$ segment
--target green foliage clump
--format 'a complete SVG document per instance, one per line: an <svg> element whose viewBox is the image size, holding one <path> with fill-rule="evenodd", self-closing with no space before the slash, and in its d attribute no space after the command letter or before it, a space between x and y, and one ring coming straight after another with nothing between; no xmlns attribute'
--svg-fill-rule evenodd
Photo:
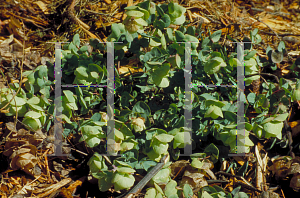
<svg viewBox="0 0 300 198"><path fill-rule="evenodd" d="M300 100L300 80L296 85L280 78L279 88L281 92L276 91L274 83L262 83L263 94L250 93L246 96L243 92L238 92L236 87L209 87L204 85L237 85L237 67L242 66L242 61L237 58L237 47L230 51L218 43L223 33L219 29L205 37L200 27L187 26L185 14L186 9L176 3L157 5L149 1L145 1L135 6L125 7L127 16L123 23L112 24L108 42L114 42L115 52L114 61L126 66L131 58L139 59L144 72L135 72L126 77L115 68L115 107L114 111L115 139L111 140L115 147L113 154L122 154L122 157L115 158L112 166L108 166L104 157L96 152L89 161L90 173L99 180L99 190L106 191L113 186L117 190L128 189L133 186L135 179L132 174L136 172L143 173L148 171L159 162L166 153L176 160L182 149L188 144L192 144L194 149L203 151L202 155L208 155L214 164L221 159L219 150L222 146L228 152L236 152L236 142L244 141L245 153L249 152L253 143L249 137L251 131L259 138L273 138L282 139L283 121L288 117L286 111L291 99L295 101ZM62 117L64 121L64 134L80 132L82 136L79 141L84 141L86 145L104 153L108 147L100 143L107 138L107 120L106 113L106 89L92 86L96 84L103 85L107 83L106 47L96 39L91 39L88 45L82 45L77 33L70 44L64 45L62 52L62 69L63 73L62 84L75 84L86 85L86 87L77 87L63 90L62 99ZM8 88L1 89L0 108L6 107L6 116L14 116L18 111L18 117L24 117L23 123L33 130L44 128L49 130L57 111L50 102L54 100L51 90L54 68L52 64L38 66L34 71L28 71L23 73L26 78L25 91L22 87L16 95L19 85L15 83ZM259 78L258 70L268 64L274 69L279 58L269 47L267 53L273 62L263 62L257 57L252 45L262 41L256 28L250 34L251 45L245 45L244 58L246 87ZM178 197L183 193L186 197L193 195L190 186L186 184L181 192L176 189L177 183L170 178L169 162L150 182L153 187L148 189L146 197ZM185 87L185 58L186 47L184 42L191 42L192 85L191 89L192 129L193 133L191 138L188 129L184 127ZM237 115L239 102L244 102L246 113L251 105L259 115L252 119L244 118L245 133L237 138ZM237 189L234 193L228 194L216 187L206 187L198 197L248 197ZM76 122L74 118L92 113L91 119ZM193 157L192 166L201 170L202 162ZM215 142L204 146L201 142L207 142L212 136ZM285 47L281 42L277 50L283 52ZM164 191L158 186L162 183L167 185ZM171 25L181 25L175 32ZM237 40L227 37L232 41L237 42ZM217 139L224 144L219 145Z"/></svg>

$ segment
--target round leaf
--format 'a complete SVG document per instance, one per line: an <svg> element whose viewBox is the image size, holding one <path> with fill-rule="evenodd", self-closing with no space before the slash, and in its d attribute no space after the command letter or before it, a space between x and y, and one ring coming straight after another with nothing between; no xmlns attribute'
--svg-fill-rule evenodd
<svg viewBox="0 0 300 198"><path fill-rule="evenodd" d="M163 143L155 139L154 139L152 143L153 150L159 155L163 154L167 152L168 148L169 145L165 143Z"/></svg>
<svg viewBox="0 0 300 198"><path fill-rule="evenodd" d="M157 184L164 183L168 182L169 181L170 169L168 168L163 168L165 169L161 169L154 177L153 176L151 180L157 183Z"/></svg>
<svg viewBox="0 0 300 198"><path fill-rule="evenodd" d="M126 189L128 189L133 186L135 179L132 175L126 173L122 174L120 173L116 173L114 178L113 179L114 187L116 191Z"/></svg>
<svg viewBox="0 0 300 198"><path fill-rule="evenodd" d="M39 104L40 100L38 97L35 96L27 100L27 103L30 104L35 104L35 105ZM49 103L49 102L48 101L48 103Z"/></svg>
<svg viewBox="0 0 300 198"><path fill-rule="evenodd" d="M173 140L174 136L166 134L161 134L154 137L157 139L161 142L165 143L170 142Z"/></svg>
<svg viewBox="0 0 300 198"><path fill-rule="evenodd" d="M271 59L273 63L280 63L283 59L283 52L277 51L278 50L274 51L273 51L271 55Z"/></svg>
<svg viewBox="0 0 300 198"><path fill-rule="evenodd" d="M166 197L170 197L172 195L177 194L177 189L175 187L177 186L177 182L175 180L171 180L165 187L164 192L166 196Z"/></svg>
<svg viewBox="0 0 300 198"><path fill-rule="evenodd" d="M156 194L156 192L155 188L148 188L146 194L145 193L145 198L155 198Z"/></svg>

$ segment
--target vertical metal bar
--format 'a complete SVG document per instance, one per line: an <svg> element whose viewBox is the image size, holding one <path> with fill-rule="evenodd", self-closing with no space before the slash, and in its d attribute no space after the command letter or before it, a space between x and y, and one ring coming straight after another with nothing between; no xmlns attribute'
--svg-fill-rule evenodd
<svg viewBox="0 0 300 198"><path fill-rule="evenodd" d="M237 67L237 87L238 85L237 94L238 94L237 101L237 148L236 152L239 153L246 153L245 150L245 121L244 117L245 113L244 107L244 103L243 99L241 102L241 97L244 97L245 83L245 79L244 81L245 76L244 57L244 43L237 43L237 58L239 61Z"/></svg>
<svg viewBox="0 0 300 198"><path fill-rule="evenodd" d="M62 138L63 134L62 121L62 110L61 83L62 74L61 63L61 43L56 41L55 46L55 67L54 71L55 79L55 98L54 100L55 112L54 131L55 139L54 143L55 147L55 156L69 156L66 154L62 154Z"/></svg>
<svg viewBox="0 0 300 198"><path fill-rule="evenodd" d="M117 152L115 150L115 141L114 137L115 135L114 131L115 127L114 114L114 43L112 42L107 42L107 114L108 118L107 123L107 154L112 155L117 155Z"/></svg>
<svg viewBox="0 0 300 198"><path fill-rule="evenodd" d="M192 75L191 73L192 69L191 64L191 43L189 42L185 42L185 69L184 73L185 83L185 99L184 114L185 120L184 125L185 129L184 136L184 142L186 143L191 143L186 145L184 149L184 156L188 156L192 154L192 139L191 141L192 135L192 100L191 83Z"/></svg>

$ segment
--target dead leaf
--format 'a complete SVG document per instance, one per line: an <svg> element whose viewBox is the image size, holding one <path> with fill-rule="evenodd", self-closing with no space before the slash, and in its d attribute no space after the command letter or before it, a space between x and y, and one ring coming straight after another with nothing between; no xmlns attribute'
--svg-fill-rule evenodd
<svg viewBox="0 0 300 198"><path fill-rule="evenodd" d="M190 164L188 161L184 160L178 160L171 164L170 168L171 170L171 176L173 179L176 175L176 177L180 177L182 176L184 172L186 167Z"/></svg>
<svg viewBox="0 0 300 198"><path fill-rule="evenodd" d="M193 192L197 192L203 187L209 185L204 177L205 175L199 172L198 170L194 169L190 166L188 166L188 167L185 171L180 182L180 186L183 186L184 184L188 184L192 187L193 191Z"/></svg>
<svg viewBox="0 0 300 198"><path fill-rule="evenodd" d="M49 14L49 13L48 10L47 12L48 8L47 6L49 6L42 1L35 1L37 2L32 2L35 3L44 13L45 14Z"/></svg>
<svg viewBox="0 0 300 198"><path fill-rule="evenodd" d="M300 173L296 174L293 175L295 176L293 176L290 182L290 187L294 189L294 190L298 192L300 189Z"/></svg>

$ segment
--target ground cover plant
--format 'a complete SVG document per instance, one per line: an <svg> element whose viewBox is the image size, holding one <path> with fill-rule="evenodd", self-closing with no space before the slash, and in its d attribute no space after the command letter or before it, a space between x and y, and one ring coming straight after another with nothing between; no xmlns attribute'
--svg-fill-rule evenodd
<svg viewBox="0 0 300 198"><path fill-rule="evenodd" d="M111 32L106 42L115 42L115 51L114 62L122 66L133 60L139 60L138 71L122 73L115 66L115 102L114 106L115 130L115 150L113 154L121 154L121 157L108 156L109 160L105 157L107 136L106 89L92 86L68 88L62 90L62 118L65 138L74 133L78 140L95 152L88 162L91 175L98 180L99 190L105 192L112 188L116 191L124 191L133 187L136 180L133 173L145 174L160 161L163 156L169 155L168 161L157 175L153 176L149 184L145 197L189 197L195 193L193 183L188 181L177 183L172 176L170 165L177 160L187 144L192 144L194 155L190 156L192 169L208 176L215 163L220 163L231 153L236 152L237 141L244 140L245 152L249 153L254 145L253 141L259 139L269 139L283 146L287 144L286 136L282 132L284 122L289 116L288 110L292 104L300 100L300 80L296 81L280 78L277 83L271 80L262 83L262 94L238 92L236 87L222 87L218 85L237 85L237 68L241 63L237 56L237 44L230 49L219 43L222 36L222 30L211 32L206 37L201 27L190 26L185 16L186 9L176 3L158 4L149 1L145 1L134 6L125 7L127 18L121 23L112 23ZM50 88L54 85L54 65L48 61L47 65L42 65L31 71L24 72L25 83L22 87L17 83L10 84L8 88L1 89L0 108L5 110L5 116L17 116L29 130L36 131L42 129L49 131L54 122L54 118L57 112L53 103L54 95ZM107 46L96 39L92 39L87 43L82 42L77 33L70 44L63 45L62 56L62 84L98 85L107 85ZM248 35L252 44L244 45L245 86L249 86L260 77L260 71L265 68L276 69L276 64L282 61L281 55L285 54L285 45L282 40L276 49L267 48L268 60L263 60L253 48L262 41L257 28ZM189 142L185 137L190 135L184 126L185 90L185 42L191 42L192 83L196 86L191 87L193 134ZM249 194L240 191L239 186L230 193L217 186L201 186L201 190L195 194L199 197L249 197ZM245 116L245 135L236 137L238 100L245 103L245 115L254 110L257 116L249 118ZM174 30L171 25L180 25L180 29ZM26 169L31 174L34 164ZM239 40L227 36L233 43ZM210 84L217 85L212 87L204 86ZM240 171L246 173L247 167ZM77 119L84 116L88 119ZM294 67L299 67L295 61Z"/></svg>

